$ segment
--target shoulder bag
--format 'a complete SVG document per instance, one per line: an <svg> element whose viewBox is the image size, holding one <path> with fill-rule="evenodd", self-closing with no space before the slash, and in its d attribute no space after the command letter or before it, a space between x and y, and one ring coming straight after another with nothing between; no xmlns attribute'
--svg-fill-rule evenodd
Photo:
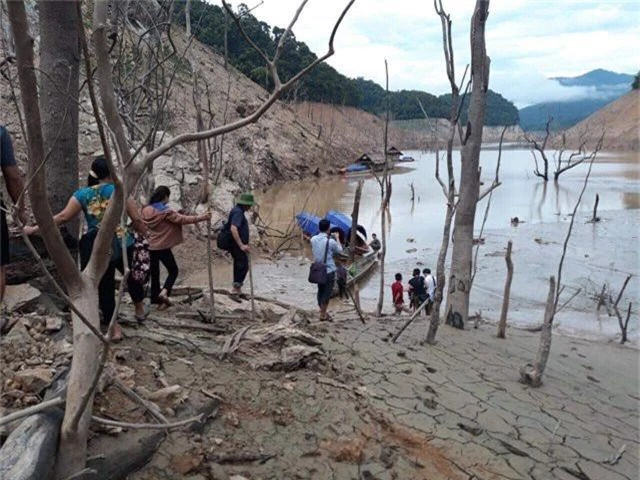
<svg viewBox="0 0 640 480"><path fill-rule="evenodd" d="M314 284L321 285L325 285L328 280L328 276L326 262L327 258L330 239L331 238L327 237L327 243L325 248L324 259L323 261L315 261L311 264L308 279L309 282Z"/></svg>

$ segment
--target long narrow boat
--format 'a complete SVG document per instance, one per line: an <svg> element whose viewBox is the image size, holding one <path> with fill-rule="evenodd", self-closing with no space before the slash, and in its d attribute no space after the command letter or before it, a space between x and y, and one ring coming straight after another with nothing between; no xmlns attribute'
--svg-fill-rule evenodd
<svg viewBox="0 0 640 480"><path fill-rule="evenodd" d="M370 273L372 269L377 263L377 253L373 251L363 256L357 257L351 265L347 267L348 276L347 277L347 286L350 287L357 283L360 283ZM338 292L337 281L333 288L332 296L337 296Z"/></svg>

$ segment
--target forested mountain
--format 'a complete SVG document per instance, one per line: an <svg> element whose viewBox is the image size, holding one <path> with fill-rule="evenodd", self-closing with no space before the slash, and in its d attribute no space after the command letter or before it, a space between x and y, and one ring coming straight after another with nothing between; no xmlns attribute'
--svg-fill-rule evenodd
<svg viewBox="0 0 640 480"><path fill-rule="evenodd" d="M571 127L603 107L631 91L634 75L622 74L601 69L597 69L576 77L556 77L549 79L557 82L569 91L576 91L582 94L582 98L564 101L544 102L528 106L520 110L520 124L524 130L543 130L549 118L554 118L550 128L557 130Z"/></svg>
<svg viewBox="0 0 640 480"><path fill-rule="evenodd" d="M362 78L350 79L323 62L302 79L293 91L289 92L288 99L295 101L309 101L351 106L379 115L386 111L386 91L373 81ZM413 90L390 92L389 101L390 116L394 119L412 119L424 117L417 100L419 100L430 117L440 118L449 116L450 95L435 96L426 92ZM272 86L261 57L255 52L244 38L232 19L228 18L226 27L228 60L231 64L255 82L270 90ZM209 4L201 0L193 0L190 11L192 30L197 39L224 54L225 38L225 12L221 7ZM243 28L255 43L268 54L272 54L285 29L271 26L255 17L244 4L240 4L237 11ZM297 41L293 33L286 42L279 65L280 76L284 82L317 57L304 42ZM495 92L489 91L485 125L512 125L518 123L518 110L513 104ZM185 0L175 2L175 15L178 23L185 24ZM466 104L461 113L463 120L466 116Z"/></svg>

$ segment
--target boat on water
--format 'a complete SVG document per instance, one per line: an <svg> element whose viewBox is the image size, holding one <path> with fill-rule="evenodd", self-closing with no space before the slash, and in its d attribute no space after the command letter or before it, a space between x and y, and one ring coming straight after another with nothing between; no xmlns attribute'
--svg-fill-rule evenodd
<svg viewBox="0 0 640 480"><path fill-rule="evenodd" d="M349 247L346 247L344 253L336 258L338 261L342 261L347 271L347 286L351 286L355 283L360 282L371 270L377 262L377 252L371 251L361 255L356 255L353 262L345 265L343 259L348 257L349 253ZM340 237L346 239L349 237L352 225L352 221L350 216L342 212L331 210L323 217L330 221L330 230L339 232ZM309 239L313 236L319 233L319 223L322 218L312 213L303 211L296 215L296 221L305 238ZM357 235L360 242L366 244L366 231L360 224L357 229ZM337 284L333 290L333 295L338 295Z"/></svg>

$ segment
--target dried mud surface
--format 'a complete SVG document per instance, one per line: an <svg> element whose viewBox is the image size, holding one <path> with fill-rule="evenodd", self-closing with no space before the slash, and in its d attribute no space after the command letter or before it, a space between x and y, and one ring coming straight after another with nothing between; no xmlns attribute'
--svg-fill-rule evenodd
<svg viewBox="0 0 640 480"><path fill-rule="evenodd" d="M392 479L523 478L546 479L637 479L639 438L638 427L638 351L611 344L596 343L556 336L543 386L535 390L518 383L518 367L536 357L538 335L509 328L507 340L495 339L493 326L483 324L477 329L458 331L442 325L437 346L422 346L416 338L426 328L421 318L397 344L390 344L390 337L403 322L397 318L371 319L363 326L349 311L338 315L334 323L320 324L307 314L298 326L322 341L323 356L299 370L287 372L250 369L244 360L233 355L221 361L215 353L221 339L198 330L190 333L196 347L187 347L182 332L173 339L167 333L162 344L135 336L140 332L158 330L153 321L138 329L124 329L130 335L118 349L140 353L126 356L139 381L154 381L148 362L161 365L164 381L184 386L188 399L180 418L210 400L203 391L222 397L217 413L198 434L183 429L169 435L149 464L130 478L139 479L169 479L184 474L193 479L230 478L236 474L248 479ZM231 330L250 324L244 320L227 325ZM606 463L624 447L624 452L615 464ZM236 313L248 308L247 300L235 308Z"/></svg>

